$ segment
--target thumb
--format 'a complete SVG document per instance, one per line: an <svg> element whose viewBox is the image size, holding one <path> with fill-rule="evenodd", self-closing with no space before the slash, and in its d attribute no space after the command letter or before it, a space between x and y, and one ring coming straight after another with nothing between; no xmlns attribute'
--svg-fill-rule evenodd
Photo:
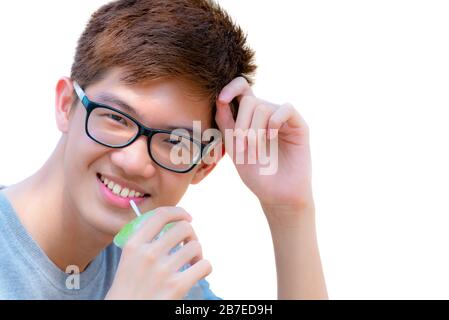
<svg viewBox="0 0 449 320"><path fill-rule="evenodd" d="M222 133L224 136L226 128L227 129L234 129L235 125L235 122L232 115L231 108L229 103L225 103L218 100L216 102L216 110L215 120L217 124L219 129Z"/></svg>
<svg viewBox="0 0 449 320"><path fill-rule="evenodd" d="M221 132L224 143L222 153L222 157L226 151L226 150L231 151L234 143L233 139L234 139L233 135L227 136L226 133L227 130L234 130L235 126L235 121L232 114L231 107L229 103L225 103L218 100L216 102L217 109L215 119L218 127Z"/></svg>

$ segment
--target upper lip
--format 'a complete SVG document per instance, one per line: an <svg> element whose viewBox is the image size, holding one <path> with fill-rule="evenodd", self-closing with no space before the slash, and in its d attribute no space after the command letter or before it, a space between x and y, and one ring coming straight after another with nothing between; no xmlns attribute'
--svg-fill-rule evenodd
<svg viewBox="0 0 449 320"><path fill-rule="evenodd" d="M109 180L111 180L115 183L119 184L122 188L127 188L131 190L134 190L141 193L143 195L150 195L150 193L145 191L144 188L143 188L136 184L122 179L115 176L110 175L101 173L99 173L100 175Z"/></svg>

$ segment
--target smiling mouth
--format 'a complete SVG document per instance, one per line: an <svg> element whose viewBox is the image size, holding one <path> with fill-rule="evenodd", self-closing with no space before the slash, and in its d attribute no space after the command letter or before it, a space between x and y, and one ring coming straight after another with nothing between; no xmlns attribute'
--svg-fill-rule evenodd
<svg viewBox="0 0 449 320"><path fill-rule="evenodd" d="M127 199L141 199L146 198L151 196L150 194L146 193L143 194L137 191L121 185L115 182L104 177L99 173L96 173L97 177L103 185L104 185L115 195L122 198Z"/></svg>

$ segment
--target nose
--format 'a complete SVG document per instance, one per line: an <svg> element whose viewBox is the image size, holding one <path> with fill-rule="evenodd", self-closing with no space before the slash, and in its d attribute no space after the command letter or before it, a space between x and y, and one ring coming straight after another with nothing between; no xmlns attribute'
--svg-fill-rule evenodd
<svg viewBox="0 0 449 320"><path fill-rule="evenodd" d="M147 179L154 175L156 171L156 165L149 156L147 146L147 137L141 136L129 146L119 149L115 149L116 151L112 153L111 158L114 165L123 169L124 173L129 176L140 176Z"/></svg>

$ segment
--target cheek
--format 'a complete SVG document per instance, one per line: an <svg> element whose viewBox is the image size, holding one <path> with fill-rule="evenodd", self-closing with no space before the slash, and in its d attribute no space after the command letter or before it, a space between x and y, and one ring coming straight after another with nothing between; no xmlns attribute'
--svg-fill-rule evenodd
<svg viewBox="0 0 449 320"><path fill-rule="evenodd" d="M172 174L169 172L166 174L161 175L161 182L158 197L159 197L158 206L176 206L186 192L192 178L191 174Z"/></svg>
<svg viewBox="0 0 449 320"><path fill-rule="evenodd" d="M97 159L107 152L105 148L91 140L85 133L83 125L78 124L82 121L78 121L77 125L72 125L67 135L64 158L64 172L66 179L69 183L71 189L77 189L82 188L82 181L86 179L92 180L95 176L95 173L92 168L91 164Z"/></svg>

